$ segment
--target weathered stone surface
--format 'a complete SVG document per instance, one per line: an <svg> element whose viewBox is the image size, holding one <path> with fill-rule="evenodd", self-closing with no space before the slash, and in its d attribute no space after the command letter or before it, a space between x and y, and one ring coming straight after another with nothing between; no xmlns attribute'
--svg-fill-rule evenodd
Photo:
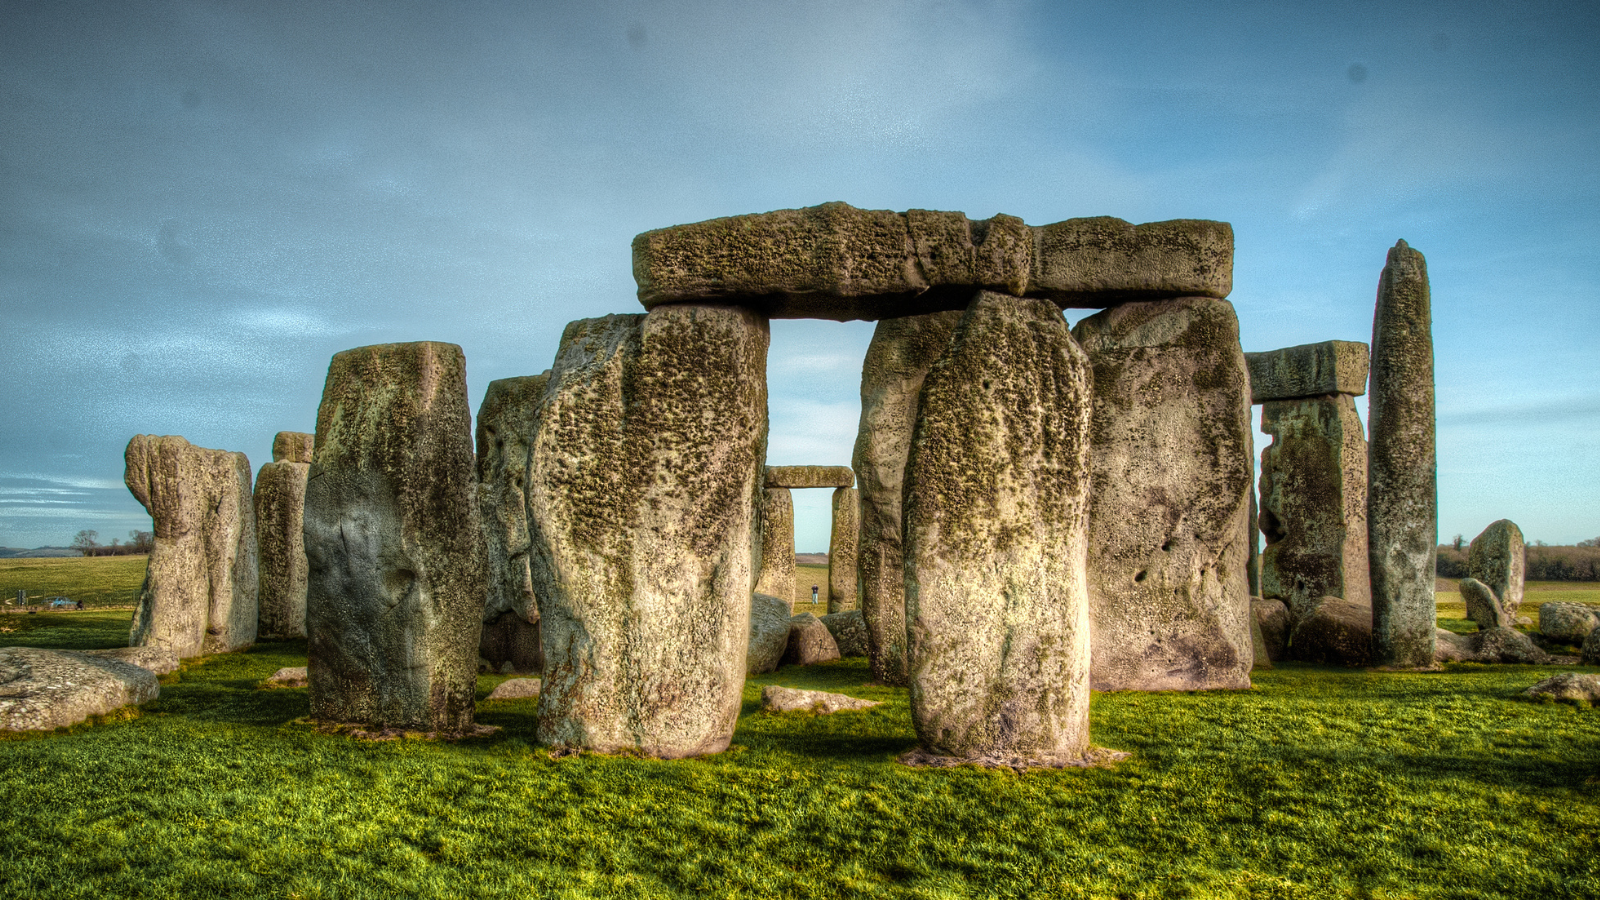
<svg viewBox="0 0 1600 900"><path fill-rule="evenodd" d="M1310 611L1300 618L1291 631L1287 651L1289 658L1305 662L1361 667L1371 665L1372 631L1372 613L1370 604L1330 595L1324 598Z"/></svg>
<svg viewBox="0 0 1600 900"><path fill-rule="evenodd" d="M770 488L804 489L815 488L850 488L854 486L854 473L849 466L766 466L765 471L765 487Z"/></svg>
<svg viewBox="0 0 1600 900"><path fill-rule="evenodd" d="M1600 611L1585 604L1559 601L1543 603L1538 609L1538 627L1541 634L1549 640L1581 646L1589 634L1600 625Z"/></svg>
<svg viewBox="0 0 1600 900"><path fill-rule="evenodd" d="M865 700L834 693L796 689L772 685L763 687L761 706L763 710L775 712L812 712L825 714L873 708L882 702Z"/></svg>
<svg viewBox="0 0 1600 900"><path fill-rule="evenodd" d="M1526 565L1525 543L1519 527L1509 520L1503 519L1491 524L1470 543L1468 554L1468 575L1488 586L1508 620L1514 620L1523 600Z"/></svg>
<svg viewBox="0 0 1600 900"><path fill-rule="evenodd" d="M266 679L266 684L286 688L300 688L308 686L308 667L301 666L299 667L283 667L277 670Z"/></svg>
<svg viewBox="0 0 1600 900"><path fill-rule="evenodd" d="M1435 628L1435 654L1434 658L1436 663L1470 661L1475 651L1471 639L1477 635L1459 635L1442 628Z"/></svg>
<svg viewBox="0 0 1600 900"><path fill-rule="evenodd" d="M1253 658L1247 573L1252 440L1249 387L1234 309L1225 300L1185 299L1125 304L1081 320L1073 330L1094 367L1093 472L1089 545L1089 592L1094 646L1092 679L1098 690L1176 690L1247 688Z"/></svg>
<svg viewBox="0 0 1600 900"><path fill-rule="evenodd" d="M158 675L167 674L177 670L180 664L179 658L172 651L159 647L148 646L144 647L130 647L101 650L78 651L86 656L111 659L132 664Z"/></svg>
<svg viewBox="0 0 1600 900"><path fill-rule="evenodd" d="M1488 663L1531 664L1547 665L1552 663L1551 656L1541 649L1525 634L1510 628L1497 627L1484 630L1468 636L1472 643L1473 661Z"/></svg>
<svg viewBox="0 0 1600 900"><path fill-rule="evenodd" d="M757 592L785 599L792 607L795 588L794 514L792 493L788 488L768 487L763 490L761 513L761 555L758 579L755 588Z"/></svg>
<svg viewBox="0 0 1600 900"><path fill-rule="evenodd" d="M1259 528L1267 541L1260 560L1262 597L1283 600L1296 620L1327 596L1341 596L1370 606L1366 511L1367 443L1351 396L1342 395L1269 401L1263 407L1261 428L1274 439L1261 455Z"/></svg>
<svg viewBox="0 0 1600 900"><path fill-rule="evenodd" d="M1360 396L1366 391L1370 351L1365 343L1333 340L1270 351L1244 354L1250 374L1253 404L1337 394Z"/></svg>
<svg viewBox="0 0 1600 900"><path fill-rule="evenodd" d="M1182 219L1136 226L1112 217L1074 219L1034 228L1005 214L975 223L959 212L862 210L837 202L814 207L723 218L645 232L633 241L633 264L639 299L646 308L679 302L747 304L772 318L881 319L962 309L977 289L1048 298L1063 306L1102 306L1126 300L1192 295L1226 297L1231 289L1233 235L1227 223Z"/></svg>
<svg viewBox="0 0 1600 900"><path fill-rule="evenodd" d="M1581 664L1587 666L1600 666L1600 628L1596 628L1590 632L1583 642L1581 649Z"/></svg>
<svg viewBox="0 0 1600 900"><path fill-rule="evenodd" d="M923 385L905 476L904 547L911 711L921 746L934 755L975 757L1016 753L1046 763L1082 757L1088 745L1090 635L1085 573L1089 480L1090 367L1058 310L1048 302L984 292L974 297L947 349L933 365Z"/></svg>
<svg viewBox="0 0 1600 900"><path fill-rule="evenodd" d="M789 601L756 592L752 597L746 672L751 675L776 671L789 643L791 605Z"/></svg>
<svg viewBox="0 0 1600 900"><path fill-rule="evenodd" d="M1253 617L1261 634L1269 659L1275 661L1284 660L1292 623L1287 606L1281 601L1252 598L1251 604Z"/></svg>
<svg viewBox="0 0 1600 900"><path fill-rule="evenodd" d="M536 678L511 678L500 684L487 696L485 700L506 700L536 698L541 695L541 680Z"/></svg>
<svg viewBox="0 0 1600 900"><path fill-rule="evenodd" d="M131 627L130 646L157 646L184 658L202 654L228 652L250 645L256 639L258 612L257 535L251 489L251 467L245 454L194 447L181 437L139 435L130 440L126 450L125 484L153 518L154 542Z"/></svg>
<svg viewBox="0 0 1600 900"><path fill-rule="evenodd" d="M858 597L868 630L870 667L875 680L883 685L903 686L908 684L905 659L906 635L902 522L903 478L921 390L928 370L948 345L964 313L949 312L879 321L864 360L861 387L862 410L852 465L859 478Z"/></svg>
<svg viewBox="0 0 1600 900"><path fill-rule="evenodd" d="M1261 629L1259 620L1252 615L1251 622L1251 631L1253 656L1252 671L1259 669L1273 668L1271 656Z"/></svg>
<svg viewBox="0 0 1600 900"><path fill-rule="evenodd" d="M1437 519L1434 389L1430 299L1425 259L1402 240L1391 249L1379 283L1373 329L1369 410L1368 544L1374 623L1374 659L1379 665L1426 668L1434 660L1435 620L1434 590Z"/></svg>
<svg viewBox="0 0 1600 900"><path fill-rule="evenodd" d="M453 343L419 342L368 346L338 353L331 361L318 414L314 456L306 490L305 547L309 566L307 599L308 661L311 715L323 721L456 733L473 727L477 659L487 578L463 351Z"/></svg>
<svg viewBox="0 0 1600 900"><path fill-rule="evenodd" d="M832 636L842 657L866 657L868 644L865 620L860 610L849 610L830 614L820 617L820 621L825 625Z"/></svg>
<svg viewBox="0 0 1600 900"><path fill-rule="evenodd" d="M852 487L842 487L835 490L832 499L832 516L828 563L828 609L832 614L856 609L858 605L858 586L857 553L859 534L859 499L857 490Z"/></svg>
<svg viewBox="0 0 1600 900"><path fill-rule="evenodd" d="M548 370L542 374L491 381L478 411L476 434L476 466L489 576L479 654L498 668L509 661L517 671L537 672L542 669L543 657L539 628L539 611L530 573L526 481L539 404L551 374Z"/></svg>
<svg viewBox="0 0 1600 900"><path fill-rule="evenodd" d="M1513 626L1514 618L1506 613L1488 586L1473 578L1460 579L1458 590L1465 604L1467 618L1477 624L1480 629L1498 628L1508 628Z"/></svg>
<svg viewBox="0 0 1600 900"><path fill-rule="evenodd" d="M807 665L839 659L841 655L837 644L826 625L810 613L802 613L791 617L787 644L781 662L783 666Z"/></svg>
<svg viewBox="0 0 1600 900"><path fill-rule="evenodd" d="M0 731L34 731L69 726L95 715L103 715L124 706L142 703L159 696L159 683L154 672L122 660L56 650L12 647L0 649Z"/></svg>
<svg viewBox="0 0 1600 900"><path fill-rule="evenodd" d="M310 465L296 460L281 460L263 465L256 478L254 508L258 539L258 634L261 638L306 638L305 611L307 584L307 563L304 548L303 520L305 492ZM308 435L304 447L309 451L310 441Z"/></svg>
<svg viewBox="0 0 1600 900"><path fill-rule="evenodd" d="M308 464L312 461L314 438L312 434L285 431L275 435L272 453L272 462L287 462Z"/></svg>
<svg viewBox="0 0 1600 900"><path fill-rule="evenodd" d="M1255 483L1255 473L1252 473L1252 487L1249 493L1249 510L1247 518L1247 542L1248 550L1246 570L1248 592L1253 599L1261 596L1259 537L1259 513Z"/></svg>
<svg viewBox="0 0 1600 900"><path fill-rule="evenodd" d="M548 745L674 758L720 752L728 746L739 710L746 667L766 442L766 321L747 309L675 305L638 315L576 321L567 327L552 375L533 448L528 486L534 586L540 600L546 657L537 736Z"/></svg>
<svg viewBox="0 0 1600 900"><path fill-rule="evenodd" d="M1526 693L1529 697L1550 699L1584 705L1593 705L1600 702L1600 675L1568 672L1559 674L1538 683L1528 689Z"/></svg>

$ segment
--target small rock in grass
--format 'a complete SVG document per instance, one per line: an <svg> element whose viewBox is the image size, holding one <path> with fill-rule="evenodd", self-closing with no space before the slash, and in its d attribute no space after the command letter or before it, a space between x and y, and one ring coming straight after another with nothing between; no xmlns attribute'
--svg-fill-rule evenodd
<svg viewBox="0 0 1600 900"><path fill-rule="evenodd" d="M308 682L308 667L282 667L266 680L266 684L275 686L293 688L307 687Z"/></svg>
<svg viewBox="0 0 1600 900"><path fill-rule="evenodd" d="M491 700L501 700L535 698L539 696L541 689L541 680L534 678L511 678L499 685L490 693L486 699Z"/></svg>
<svg viewBox="0 0 1600 900"><path fill-rule="evenodd" d="M1574 702L1583 705L1592 705L1600 702L1600 675L1573 673L1569 672L1559 674L1538 683L1526 691L1527 696L1537 698L1549 698L1560 701Z"/></svg>
<svg viewBox="0 0 1600 900"><path fill-rule="evenodd" d="M772 685L762 688L762 709L770 711L781 712L811 711L827 714L843 711L865 709L881 705L879 701L869 701L834 693L796 689Z"/></svg>
<svg viewBox="0 0 1600 900"><path fill-rule="evenodd" d="M788 643L780 665L807 665L839 659L841 655L836 642L826 626L816 617L810 613L802 613L791 617Z"/></svg>

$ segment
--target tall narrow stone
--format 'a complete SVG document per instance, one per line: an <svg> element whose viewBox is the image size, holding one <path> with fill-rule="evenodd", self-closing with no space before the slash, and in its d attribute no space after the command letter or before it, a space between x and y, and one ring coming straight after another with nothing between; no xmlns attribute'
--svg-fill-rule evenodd
<svg viewBox="0 0 1600 900"><path fill-rule="evenodd" d="M857 548L859 529L859 499L857 490L852 487L839 487L833 493L828 575L829 590L828 599L829 614L857 609Z"/></svg>
<svg viewBox="0 0 1600 900"><path fill-rule="evenodd" d="M674 758L715 753L728 747L740 708L745 673L766 438L766 320L745 309L670 304L640 315L584 320L568 325L547 391L532 451L528 488L534 586L540 597L546 665L539 708L538 739L550 745Z"/></svg>
<svg viewBox="0 0 1600 900"><path fill-rule="evenodd" d="M867 627L870 666L874 679L883 685L907 685L905 654L906 630L902 535L902 486L919 396L929 368L949 344L963 313L956 311L879 321L863 363L861 390L862 413L852 460L859 484L860 512L858 545L859 601Z"/></svg>
<svg viewBox="0 0 1600 900"><path fill-rule="evenodd" d="M1202 298L1126 303L1080 321L1073 331L1093 365L1095 390L1088 581L1094 644L1092 681L1098 690L1186 690L1248 687L1253 656L1246 568L1251 459L1250 388L1234 310L1227 301Z"/></svg>
<svg viewBox="0 0 1600 900"><path fill-rule="evenodd" d="M1434 590L1437 520L1434 389L1430 297L1425 258L1401 240L1389 252L1377 293L1372 342L1368 500L1369 561L1374 619L1374 662L1379 665L1419 668L1433 665L1436 621Z"/></svg>
<svg viewBox="0 0 1600 900"><path fill-rule="evenodd" d="M272 462L262 466L256 478L254 504L259 546L259 636L266 638L306 638L305 615L307 567L303 538L304 499L312 447L312 435L295 432L280 432L275 436Z"/></svg>
<svg viewBox="0 0 1600 900"><path fill-rule="evenodd" d="M1519 527L1508 519L1501 519L1491 524L1470 543L1468 554L1468 575L1481 582L1491 590L1500 609L1513 622L1523 599L1526 567L1525 543Z"/></svg>
<svg viewBox="0 0 1600 900"><path fill-rule="evenodd" d="M318 414L313 460L306 490L305 545L308 561L308 675L312 716L321 720L454 733L473 726L476 664L487 579L463 352L453 343L421 342L369 346L337 353L331 362Z"/></svg>
<svg viewBox="0 0 1600 900"><path fill-rule="evenodd" d="M162 648L181 658L232 651L252 644L257 636L258 602L257 537L251 489L251 467L244 453L195 447L179 436L135 435L125 451L125 484L152 517L154 541L132 623L129 646Z"/></svg>
<svg viewBox="0 0 1600 900"><path fill-rule="evenodd" d="M764 488L761 512L761 557L756 592L781 598L793 606L795 586L794 509L791 489L781 487Z"/></svg>
<svg viewBox="0 0 1600 900"><path fill-rule="evenodd" d="M1089 486L1090 368L1058 309L1052 303L983 292L974 298L947 349L926 376L906 471L904 518L910 696L914 724L923 747L934 755L1060 765L1081 759L1088 742L1090 636L1085 573Z"/></svg>
<svg viewBox="0 0 1600 900"><path fill-rule="evenodd" d="M479 654L498 670L508 661L517 671L536 672L543 667L539 628L540 614L531 579L525 485L539 404L550 375L549 370L541 374L491 381L479 409L476 433L476 462L489 577Z"/></svg>

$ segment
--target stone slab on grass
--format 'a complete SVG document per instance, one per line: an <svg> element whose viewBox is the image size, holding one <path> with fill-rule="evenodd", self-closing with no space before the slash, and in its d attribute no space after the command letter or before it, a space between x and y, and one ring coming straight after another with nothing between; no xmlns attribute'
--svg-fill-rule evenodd
<svg viewBox="0 0 1600 900"><path fill-rule="evenodd" d="M763 688L761 703L763 710L775 712L812 712L827 714L872 708L881 705L881 701L871 701L834 693L789 688L769 684Z"/></svg>
<svg viewBox="0 0 1600 900"><path fill-rule="evenodd" d="M77 724L92 716L103 715L125 706L139 704L160 696L159 682L154 672L129 662L117 659L58 650L14 647L0 649L0 731L45 731Z"/></svg>
<svg viewBox="0 0 1600 900"><path fill-rule="evenodd" d="M1526 690L1526 696L1536 698L1546 698L1585 705L1593 705L1600 702L1600 674L1568 673L1555 675L1538 683Z"/></svg>

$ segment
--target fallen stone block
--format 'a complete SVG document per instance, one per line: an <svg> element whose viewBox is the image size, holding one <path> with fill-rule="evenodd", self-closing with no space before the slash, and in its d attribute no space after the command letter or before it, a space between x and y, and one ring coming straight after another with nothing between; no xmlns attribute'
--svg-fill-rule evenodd
<svg viewBox="0 0 1600 900"><path fill-rule="evenodd" d="M834 639L841 657L861 657L867 655L867 632L864 618L860 610L842 611L819 617Z"/></svg>
<svg viewBox="0 0 1600 900"><path fill-rule="evenodd" d="M277 687L290 688L302 688L308 686L308 667L302 666L298 667L283 667L277 670L265 680L265 684Z"/></svg>
<svg viewBox="0 0 1600 900"><path fill-rule="evenodd" d="M1364 667L1371 664L1372 610L1370 605L1354 600L1331 596L1322 598L1319 604L1295 624L1289 638L1287 654L1290 659L1312 663Z"/></svg>
<svg viewBox="0 0 1600 900"><path fill-rule="evenodd" d="M1464 578L1459 581L1458 589L1466 607L1467 618L1475 623L1483 630L1494 628L1510 628L1514 623L1514 618L1503 608L1498 599L1487 585L1473 578Z"/></svg>
<svg viewBox="0 0 1600 900"><path fill-rule="evenodd" d="M780 664L786 666L797 665L802 666L839 659L841 655L838 646L827 627L816 617L810 613L802 613L791 617L787 645Z"/></svg>
<svg viewBox="0 0 1600 900"><path fill-rule="evenodd" d="M1561 643L1581 646L1589 635L1600 623L1600 610L1581 603L1556 601L1543 603L1538 609L1538 627L1541 634L1547 639Z"/></svg>
<svg viewBox="0 0 1600 900"><path fill-rule="evenodd" d="M152 646L119 648L102 650L76 651L86 656L112 659L132 664L145 669L159 676L175 671L179 668L180 660L174 653L166 649Z"/></svg>
<svg viewBox="0 0 1600 900"><path fill-rule="evenodd" d="M776 671L789 643L791 611L790 603L782 599L755 592L752 596L746 673L751 675Z"/></svg>
<svg viewBox="0 0 1600 900"><path fill-rule="evenodd" d="M1529 688L1525 693L1532 698L1543 698L1589 706L1600 703L1600 675L1567 672L1556 675L1546 679Z"/></svg>
<svg viewBox="0 0 1600 900"><path fill-rule="evenodd" d="M774 712L811 712L825 714L866 709L881 705L881 702L865 700L834 693L796 689L767 684L763 689L761 703L763 710Z"/></svg>
<svg viewBox="0 0 1600 900"><path fill-rule="evenodd" d="M104 715L124 706L139 704L160 696L159 683L153 672L123 660L56 650L10 647L0 649L0 731L43 731L73 725L93 716Z"/></svg>

